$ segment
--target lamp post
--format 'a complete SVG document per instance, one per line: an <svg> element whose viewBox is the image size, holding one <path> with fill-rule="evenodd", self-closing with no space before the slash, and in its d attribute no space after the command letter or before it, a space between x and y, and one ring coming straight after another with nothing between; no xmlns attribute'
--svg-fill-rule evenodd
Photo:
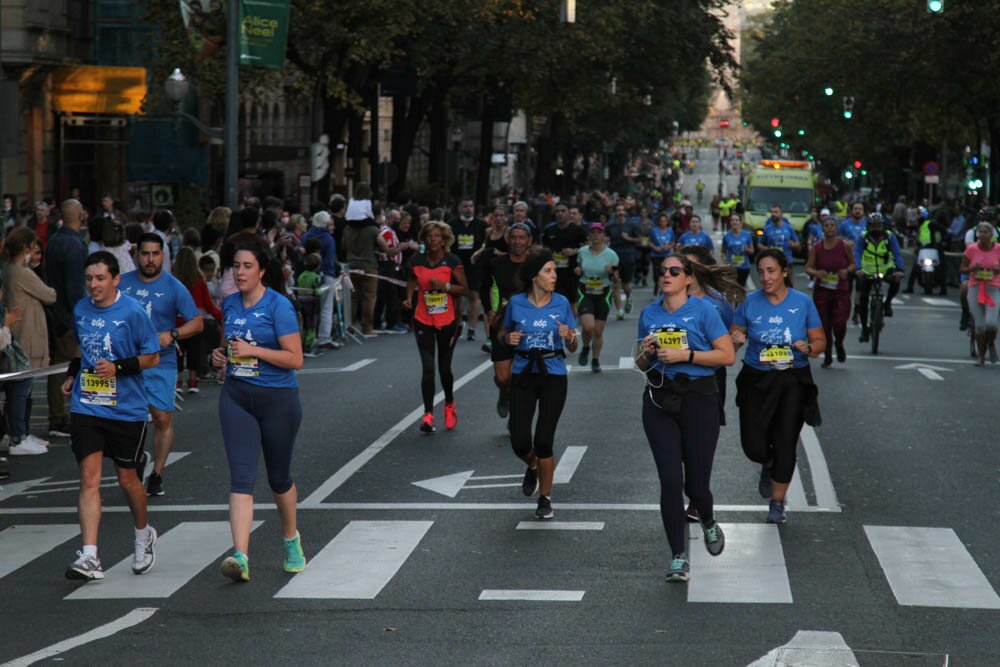
<svg viewBox="0 0 1000 667"><path fill-rule="evenodd" d="M188 120L200 131L212 139L221 140L223 136L223 129L210 127L206 125L197 117L186 112L180 107L190 90L190 83L179 68L175 68L163 85L167 96L175 105L174 115Z"/></svg>

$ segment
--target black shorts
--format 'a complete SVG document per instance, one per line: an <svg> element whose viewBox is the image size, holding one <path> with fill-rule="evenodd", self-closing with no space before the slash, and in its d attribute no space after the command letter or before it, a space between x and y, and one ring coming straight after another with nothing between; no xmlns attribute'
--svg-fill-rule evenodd
<svg viewBox="0 0 1000 667"><path fill-rule="evenodd" d="M579 285L580 279L572 269L561 269L557 271L556 292L564 296L573 303L578 296Z"/></svg>
<svg viewBox="0 0 1000 667"><path fill-rule="evenodd" d="M147 424L145 420L137 422L112 420L79 413L71 413L71 448L78 463L88 456L96 452L103 452L103 456L111 459L117 467L133 469L137 467L143 451Z"/></svg>
<svg viewBox="0 0 1000 667"><path fill-rule="evenodd" d="M466 258L460 257L463 269L464 270L470 293L475 291L477 294L481 283L481 272L479 269L479 264L471 262L471 256ZM489 261L489 258L483 256L478 261L481 262Z"/></svg>
<svg viewBox="0 0 1000 667"><path fill-rule="evenodd" d="M618 268L618 274L623 284L629 283L633 280L636 265L634 261L620 261Z"/></svg>
<svg viewBox="0 0 1000 667"><path fill-rule="evenodd" d="M611 306L611 290L606 288L604 292L600 294L589 294L578 290L578 296L577 307L578 317L585 315L593 315L597 321L607 321Z"/></svg>
<svg viewBox="0 0 1000 667"><path fill-rule="evenodd" d="M509 361L513 359L514 355L514 349L508 345L500 341L497 335L501 329L499 325L496 327L490 327L491 353L491 361L495 363L502 361Z"/></svg>

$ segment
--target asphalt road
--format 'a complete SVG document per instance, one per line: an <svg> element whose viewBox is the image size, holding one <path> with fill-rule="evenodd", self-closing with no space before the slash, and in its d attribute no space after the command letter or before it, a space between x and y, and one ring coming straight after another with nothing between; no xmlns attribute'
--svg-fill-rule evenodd
<svg viewBox="0 0 1000 667"><path fill-rule="evenodd" d="M825 423L802 438L797 486L786 526L765 525L766 506L756 493L756 470L740 451L730 371L729 426L722 429L713 481L719 518L729 538L725 553L710 560L695 534L691 582L685 586L663 582L669 555L657 510L658 482L639 419L642 378L627 367L639 308L652 298L648 290L637 290L637 309L622 322L609 322L603 374L573 371L557 439L556 521L539 530L532 504L519 493L522 466L509 449L486 356L475 343L460 342L455 358L459 427L427 437L417 432L420 366L411 336L384 336L309 360L300 380L305 419L296 441L294 472L300 493L300 529L310 566L298 576L282 573L278 523L261 470L249 585L231 585L217 570L229 544L226 508L228 476L216 414L218 386L207 386L177 414L177 460L167 468L164 497L151 500L151 521L161 535L156 568L143 578L116 569L102 582L81 586L62 577L77 548L74 463L65 441L56 441L49 455L15 459L12 478L0 494L0 598L5 602L0 662L26 657L75 664L437 664L724 665L773 664L862 665L996 665L1000 574L995 437L987 399L1000 379L1000 366L974 368L957 325L957 298L902 298L885 330L881 353L875 359L857 342L858 328L849 329L849 361L826 371L814 368ZM131 558L131 524L117 489L107 488L100 546L105 570Z"/></svg>

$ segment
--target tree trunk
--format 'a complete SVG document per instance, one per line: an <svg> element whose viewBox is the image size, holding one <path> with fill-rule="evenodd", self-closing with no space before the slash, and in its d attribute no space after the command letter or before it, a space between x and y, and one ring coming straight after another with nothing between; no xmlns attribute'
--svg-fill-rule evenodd
<svg viewBox="0 0 1000 667"><path fill-rule="evenodd" d="M395 182L391 184L386 184L390 200L395 200L398 194L407 188L408 165L414 149L416 137L426 116L431 97L430 92L426 92L422 95L414 98L398 97L393 99L392 153L391 160L397 171L397 176Z"/></svg>
<svg viewBox="0 0 1000 667"><path fill-rule="evenodd" d="M492 165L493 143L493 132L496 113L496 105L491 101L484 104L483 111L481 118L480 141L478 159L478 165L474 195L477 205L484 205L489 201L490 179Z"/></svg>
<svg viewBox="0 0 1000 667"><path fill-rule="evenodd" d="M446 186L448 180L447 165L448 133L448 123L444 92L442 89L436 89L432 96L430 116L430 146L429 165L430 181L442 187Z"/></svg>
<svg viewBox="0 0 1000 667"><path fill-rule="evenodd" d="M556 140L556 133L558 129L558 123L555 118L556 114L548 116L546 130L539 138L537 144L535 172L535 192L544 192L550 190L553 176L552 165L555 156Z"/></svg>

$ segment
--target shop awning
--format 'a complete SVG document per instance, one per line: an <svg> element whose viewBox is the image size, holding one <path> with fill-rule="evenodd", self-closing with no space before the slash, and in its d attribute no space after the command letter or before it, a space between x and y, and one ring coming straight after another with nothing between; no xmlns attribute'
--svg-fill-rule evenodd
<svg viewBox="0 0 1000 667"><path fill-rule="evenodd" d="M115 114L138 114L146 94L147 71L143 67L115 67L83 65L56 70L53 74L53 90L52 105L54 110L60 112Z"/></svg>

